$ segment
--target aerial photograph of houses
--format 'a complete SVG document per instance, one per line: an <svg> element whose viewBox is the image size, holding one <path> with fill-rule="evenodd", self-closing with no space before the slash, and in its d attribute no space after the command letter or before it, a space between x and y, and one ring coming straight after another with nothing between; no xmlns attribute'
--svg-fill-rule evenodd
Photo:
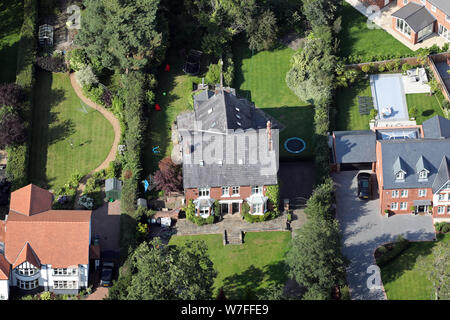
<svg viewBox="0 0 450 320"><path fill-rule="evenodd" d="M312 300L450 300L450 0L0 0L0 301L42 300L147 301L178 300L170 312L175 316L276 315L271 303L282 300L294 308Z"/></svg>

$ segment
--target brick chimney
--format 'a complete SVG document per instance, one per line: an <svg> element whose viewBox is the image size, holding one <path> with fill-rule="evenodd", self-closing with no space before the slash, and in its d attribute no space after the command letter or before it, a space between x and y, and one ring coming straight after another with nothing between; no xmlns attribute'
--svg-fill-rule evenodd
<svg viewBox="0 0 450 320"><path fill-rule="evenodd" d="M272 151L272 128L271 121L267 121L266 128L267 136L268 146L268 150L271 151Z"/></svg>

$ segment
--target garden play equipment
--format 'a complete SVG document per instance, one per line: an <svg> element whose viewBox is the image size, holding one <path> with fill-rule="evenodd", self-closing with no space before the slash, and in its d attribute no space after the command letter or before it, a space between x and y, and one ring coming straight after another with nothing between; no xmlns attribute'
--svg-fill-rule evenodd
<svg viewBox="0 0 450 320"><path fill-rule="evenodd" d="M201 51L191 49L183 67L183 70L186 74L194 76L198 74L200 70L200 60L202 53Z"/></svg>
<svg viewBox="0 0 450 320"><path fill-rule="evenodd" d="M152 148L152 152L155 154L160 154L159 148L161 147L157 146Z"/></svg>
<svg viewBox="0 0 450 320"><path fill-rule="evenodd" d="M115 200L120 200L122 188L122 181L121 181L116 178L105 179L105 188L106 198Z"/></svg>
<svg viewBox="0 0 450 320"><path fill-rule="evenodd" d="M156 111L160 111L161 109L160 105L159 104L155 104L155 109Z"/></svg>
<svg viewBox="0 0 450 320"><path fill-rule="evenodd" d="M170 71L171 68L169 64L166 64L165 69L166 72L170 72Z"/></svg>
<svg viewBox="0 0 450 320"><path fill-rule="evenodd" d="M301 153L306 148L306 144L304 140L300 138L296 137L292 137L288 139L287 139L284 144L284 148L289 152L295 154Z"/></svg>

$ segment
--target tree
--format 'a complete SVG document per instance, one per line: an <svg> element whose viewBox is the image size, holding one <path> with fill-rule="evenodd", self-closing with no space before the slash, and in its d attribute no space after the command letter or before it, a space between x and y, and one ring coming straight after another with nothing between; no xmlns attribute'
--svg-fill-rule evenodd
<svg viewBox="0 0 450 320"><path fill-rule="evenodd" d="M83 47L92 62L98 60L103 67L110 69L119 68L127 72L131 69L136 70L141 69L152 63L161 62L164 56L167 44L167 24L163 11L159 10L161 0L86 0L85 4L87 8L83 18L83 25L75 40L77 44Z"/></svg>
<svg viewBox="0 0 450 320"><path fill-rule="evenodd" d="M419 256L417 260L417 264L420 270L421 270L426 274L427 278L432 284L434 291L435 300L450 300L450 242L439 241L434 247L431 254L431 257L425 256Z"/></svg>
<svg viewBox="0 0 450 320"><path fill-rule="evenodd" d="M212 287L217 274L207 253L207 247L203 241L188 241L184 246L164 246L158 238L148 243L144 242L138 246L131 258L133 272L126 299L133 300L203 300L212 298Z"/></svg>
<svg viewBox="0 0 450 320"><path fill-rule="evenodd" d="M276 40L277 31L278 31L276 18L274 13L270 10L266 10L259 15L258 19L255 19L247 28L247 35L250 49L258 51L265 50L272 48Z"/></svg>
<svg viewBox="0 0 450 320"><path fill-rule="evenodd" d="M220 81L221 66L219 60L219 63L215 64L210 64L208 68L208 72L207 72L205 77L206 83L214 85L219 83Z"/></svg>
<svg viewBox="0 0 450 320"><path fill-rule="evenodd" d="M338 285L344 285L345 281L346 267L347 261L342 255L340 250L341 246L338 226L336 221L332 219L328 219L317 214L315 214L299 231L292 242L292 246L287 255L286 262L289 267L289 273L292 278L296 280L298 284L306 288L304 299L329 299L332 288Z"/></svg>
<svg viewBox="0 0 450 320"><path fill-rule="evenodd" d="M20 105L24 102L25 98L25 94L23 90L19 85L12 83L8 84L0 84L0 107L7 106L11 106L15 108L20 107Z"/></svg>
<svg viewBox="0 0 450 320"><path fill-rule="evenodd" d="M11 106L0 108L0 149L3 149L7 146L19 144L25 142L26 138L26 133L24 123L18 114Z"/></svg>
<svg viewBox="0 0 450 320"><path fill-rule="evenodd" d="M75 78L78 84L82 87L89 87L93 85L98 83L98 80L91 67L87 66L74 73L75 74Z"/></svg>
<svg viewBox="0 0 450 320"><path fill-rule="evenodd" d="M159 169L154 176L154 180L156 185L159 190L163 190L165 192L176 192L182 190L182 172L181 167L173 163L170 157L166 157L160 161L158 165Z"/></svg>
<svg viewBox="0 0 450 320"><path fill-rule="evenodd" d="M303 0L303 13L306 17L309 22L313 27L318 26L329 26L334 20L335 14L338 8L339 0Z"/></svg>

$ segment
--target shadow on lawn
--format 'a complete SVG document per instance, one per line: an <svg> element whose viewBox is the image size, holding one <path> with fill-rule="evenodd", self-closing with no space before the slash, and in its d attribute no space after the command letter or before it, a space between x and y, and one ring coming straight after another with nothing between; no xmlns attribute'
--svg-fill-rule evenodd
<svg viewBox="0 0 450 320"><path fill-rule="evenodd" d="M58 112L52 112L52 108L62 102L65 98L66 92L61 89L52 89L53 78L50 72L43 71L38 69L36 72L36 82L34 102L32 127L32 131L30 155L30 178L33 183L46 188L50 182L46 176L48 146L63 140L75 132L75 126L70 119L52 126L52 124L58 121Z"/></svg>
<svg viewBox="0 0 450 320"><path fill-rule="evenodd" d="M228 299L235 300L239 299L248 300L257 300L259 295L263 294L264 288L260 285L265 282L270 284L277 283L284 284L287 279L287 267L283 260L275 263L268 265L263 268L258 268L252 265L241 273L230 276L224 279L223 288L225 294Z"/></svg>
<svg viewBox="0 0 450 320"><path fill-rule="evenodd" d="M12 45L4 45L0 50L0 66L2 71L0 74L0 83L11 83L15 82L16 74L16 69L17 59L16 57L18 49L19 42L17 42Z"/></svg>

